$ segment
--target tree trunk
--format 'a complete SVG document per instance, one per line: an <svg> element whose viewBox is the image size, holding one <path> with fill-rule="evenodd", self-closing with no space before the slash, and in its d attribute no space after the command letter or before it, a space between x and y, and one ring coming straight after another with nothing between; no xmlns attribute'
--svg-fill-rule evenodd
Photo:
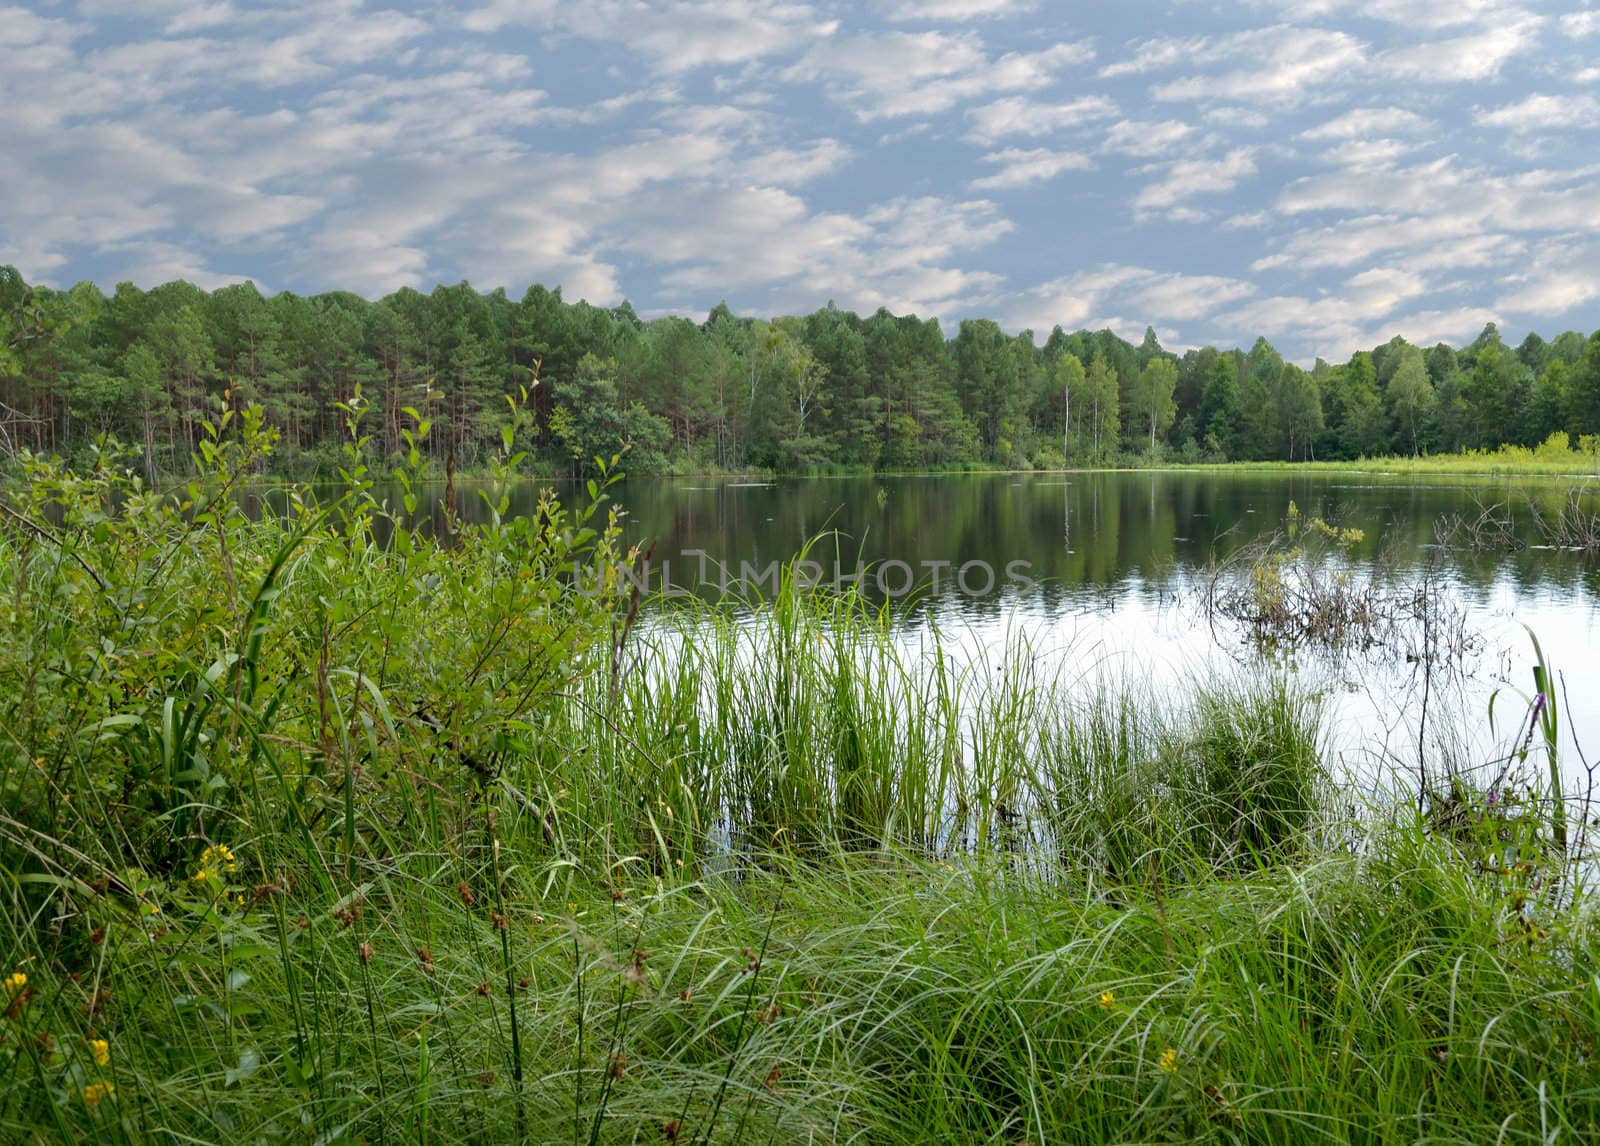
<svg viewBox="0 0 1600 1146"><path fill-rule="evenodd" d="M1064 463L1070 456L1070 428L1071 424L1070 417L1071 408L1070 397L1070 387L1063 383L1064 405L1063 450Z"/></svg>

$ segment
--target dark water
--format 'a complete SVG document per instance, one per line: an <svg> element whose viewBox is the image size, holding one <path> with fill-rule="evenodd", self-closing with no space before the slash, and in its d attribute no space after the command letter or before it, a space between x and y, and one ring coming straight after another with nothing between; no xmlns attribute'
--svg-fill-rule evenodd
<svg viewBox="0 0 1600 1146"><path fill-rule="evenodd" d="M1258 649L1239 629L1206 617L1200 588L1211 565L1287 527L1293 511L1363 535L1341 548L1354 573L1398 588L1431 580L1474 638L1473 652L1452 665L1447 680L1431 679L1433 715L1488 754L1523 706L1508 690L1531 691L1532 629L1564 683L1570 730L1593 757L1600 747L1600 559L1550 547L1538 517L1555 518L1573 482L1390 478L1376 475L1171 472L796 479L761 483L699 479L631 481L616 488L630 539L653 544L650 583L711 598L770 588L772 569L811 542L809 578L826 586L859 583L868 596L889 602L903 638L914 643L935 629L974 663L994 660L1019 641L1071 671L1089 670L1176 687L1183 679L1272 661L1330 695L1336 744L1351 754L1413 755L1421 701L1419 667L1394 650ZM1440 545L1440 522L1476 519L1497 503L1519 548ZM1501 736L1488 736L1487 703L1496 689L1506 694L1497 704ZM527 512L537 494L531 485L513 493L512 512ZM469 489L459 499L465 517L483 516L482 501ZM1584 495L1587 509L1600 508L1600 493L1591 480Z"/></svg>
<svg viewBox="0 0 1600 1146"><path fill-rule="evenodd" d="M1576 606L1600 596L1600 565L1572 554L1531 547L1510 554L1455 548L1440 553L1437 522L1455 515L1475 519L1487 503L1508 502L1514 532L1525 546L1540 546L1545 540L1526 501L1533 497L1549 517L1558 510L1567 486L1402 481L1353 477L1283 477L1268 475L1097 473L1065 476L978 476L786 480L762 484L678 480L629 483L617 495L629 511L631 537L656 539L655 560L673 560L675 584L705 580L721 587L716 561L738 571L789 558L809 539L826 580L854 573L857 562L902 561L916 571L925 591L935 568L953 571L972 561L995 567L997 589L1011 582L1006 566L1024 571L1044 601L1081 601L1136 585L1157 589L1286 525L1292 502L1301 516L1363 531L1365 539L1347 548L1357 562L1405 571L1436 561L1463 587L1482 594L1504 587L1558 595ZM951 575L942 581L974 615L1010 606L1010 594L980 592L985 578L974 568L960 586ZM895 576L870 576L862 583L870 595L894 595L906 579L898 569Z"/></svg>

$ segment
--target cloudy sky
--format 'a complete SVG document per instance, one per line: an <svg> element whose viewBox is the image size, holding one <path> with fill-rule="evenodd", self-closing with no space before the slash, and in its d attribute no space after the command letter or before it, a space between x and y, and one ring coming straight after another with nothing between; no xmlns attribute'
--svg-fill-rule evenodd
<svg viewBox="0 0 1600 1146"><path fill-rule="evenodd" d="M17 7L0 0L0 258L42 283L193 280L209 287L250 277L267 290L383 292L468 279L481 288L560 283L569 299L699 315L723 298L742 313L793 313L824 305L1000 319L1012 330L1110 326L1136 338L1149 322L1175 347L1268 337L1292 357L1341 356L1399 333L1418 342L1470 339L1491 318L1509 335L1600 327L1600 7L1583 0L1285 0L1064 3L1034 0L484 0L453 5L403 0L43 0Z"/></svg>

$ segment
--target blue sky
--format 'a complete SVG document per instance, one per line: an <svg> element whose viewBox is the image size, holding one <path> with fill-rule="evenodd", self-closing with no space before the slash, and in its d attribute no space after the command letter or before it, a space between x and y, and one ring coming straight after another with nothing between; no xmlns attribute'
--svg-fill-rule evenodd
<svg viewBox="0 0 1600 1146"><path fill-rule="evenodd" d="M941 317L996 316L1011 330L1110 326L1133 338L1152 323L1170 347L1246 343L1263 333L1292 358L1341 357L1399 334L1418 342L1469 340L1490 319L1508 335L1600 327L1600 7L1487 0L1337 0L1076 4L1023 0L484 0L456 5L348 0L43 0L16 8L0 0L0 258L42 283L193 280L209 287L249 277L266 290L385 292L466 278L482 289L542 282L602 305L630 299L642 314L702 313L724 298L740 313L796 313L827 303Z"/></svg>

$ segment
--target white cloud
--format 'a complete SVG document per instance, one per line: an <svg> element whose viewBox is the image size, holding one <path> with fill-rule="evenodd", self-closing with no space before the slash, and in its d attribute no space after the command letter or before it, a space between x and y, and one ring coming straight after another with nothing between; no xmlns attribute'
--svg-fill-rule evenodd
<svg viewBox="0 0 1600 1146"><path fill-rule="evenodd" d="M1392 268L1374 268L1359 273L1346 280L1338 293L1329 292L1316 299L1265 298L1234 314L1239 315L1260 315L1262 329L1282 329L1297 326L1330 325L1346 321L1378 318L1389 314L1400 305L1425 293L1425 281L1413 272Z"/></svg>
<svg viewBox="0 0 1600 1146"><path fill-rule="evenodd" d="M1459 346L1471 340L1489 323L1500 321L1501 315L1495 310L1470 306L1423 310L1385 319L1373 326L1355 342L1335 353L1342 359L1360 348L1369 348L1383 344L1398 336L1415 345L1424 346L1445 342Z"/></svg>
<svg viewBox="0 0 1600 1146"><path fill-rule="evenodd" d="M1107 264L1098 268L1046 282L1015 294L1000 304L1008 328L1048 331L1058 324L1067 329L1113 327L1135 330L1135 339L1145 326L1200 319L1222 308L1252 296L1256 288L1251 283L1221 276L1180 274L1131 265ZM1105 318L1112 310L1126 311L1129 318ZM1176 340L1179 334L1169 329L1162 338Z"/></svg>
<svg viewBox="0 0 1600 1146"><path fill-rule="evenodd" d="M968 115L974 125L968 137L973 142L987 144L1011 136L1042 136L1073 128L1118 114L1116 105L1106 97L1092 95L1056 103L1042 103L1019 97L1005 98L971 110Z"/></svg>
<svg viewBox="0 0 1600 1146"><path fill-rule="evenodd" d="M1047 149L1017 149L1013 148L984 155L983 161L1001 167L996 173L973 181L970 186L979 190L998 190L1017 189L1052 180L1065 172L1090 168L1093 162L1084 153L1052 151Z"/></svg>
<svg viewBox="0 0 1600 1146"><path fill-rule="evenodd" d="M711 127L701 131L666 132L596 154L539 157L539 194L529 195L513 180L517 165L486 168L472 181L495 188L474 207L452 206L453 244L464 276L490 283L524 282L532 278L560 282L571 294L605 306L619 302L623 294L618 270L608 257L620 250L674 269L666 276L674 287L699 284L698 274L723 274L728 290L791 276L799 264L852 237L849 217L815 211L792 190L774 185L778 180L793 185L841 160L847 152L834 141L822 140L802 149L781 144L765 150L750 150L743 119L710 118ZM766 183L750 183L766 172Z"/></svg>
<svg viewBox="0 0 1600 1146"><path fill-rule="evenodd" d="M1535 94L1520 101L1491 110L1479 110L1474 117L1479 125L1501 127L1520 133L1547 130L1573 130L1600 126L1600 99L1589 95L1572 96Z"/></svg>
<svg viewBox="0 0 1600 1146"><path fill-rule="evenodd" d="M1528 245L1523 239L1501 233L1490 232L1481 234L1463 234L1450 241L1430 247L1413 248L1405 257L1404 262L1408 268L1421 272L1502 267L1512 265L1526 257Z"/></svg>
<svg viewBox="0 0 1600 1146"><path fill-rule="evenodd" d="M1142 286L1131 295L1131 299L1144 313L1152 316L1151 323L1160 320L1192 320L1214 313L1219 308L1247 298L1256 292L1254 285L1240 280L1220 276L1171 274L1161 276Z"/></svg>
<svg viewBox="0 0 1600 1146"><path fill-rule="evenodd" d="M1217 194L1229 191L1257 171L1251 148L1238 148L1217 159L1180 160L1167 166L1164 177L1142 189L1132 202L1136 211L1143 213L1174 207L1193 196Z"/></svg>
<svg viewBox="0 0 1600 1146"><path fill-rule="evenodd" d="M668 263L667 286L700 301L737 289L764 294L770 310L806 310L826 296L863 312L884 306L899 311L946 317L992 291L1000 277L949 265L955 256L990 244L1012 229L992 203L924 198L897 198L856 215L813 213L794 195L770 189L689 189L650 198L643 210L625 221L621 247Z"/></svg>
<svg viewBox="0 0 1600 1146"><path fill-rule="evenodd" d="M69 43L87 30L84 25L72 23L64 19L46 18L22 7L0 7L0 48L36 48L50 46L58 48Z"/></svg>
<svg viewBox="0 0 1600 1146"><path fill-rule="evenodd" d="M1110 127L1101 146L1103 151L1146 158L1158 156L1171 151L1194 134L1194 127L1179 121L1140 122L1122 119Z"/></svg>
<svg viewBox="0 0 1600 1146"><path fill-rule="evenodd" d="M405 286L424 288L429 256L422 248L393 241L395 236L357 226L354 218L341 224L325 227L313 240L300 269L328 277L328 289L346 289L375 296ZM160 282L165 278L154 277L135 281ZM328 268L338 268L331 275Z"/></svg>
<svg viewBox="0 0 1600 1146"><path fill-rule="evenodd" d="M1310 344L1316 353L1341 358L1362 346L1374 346L1372 331L1403 305L1427 294L1426 282L1413 272L1391 268L1372 268L1347 279L1337 288L1314 297L1281 295L1262 298L1230 312L1216 316L1213 321L1235 332L1257 332L1269 338L1288 338Z"/></svg>
<svg viewBox="0 0 1600 1146"><path fill-rule="evenodd" d="M788 191L767 187L717 189L689 187L652 196L640 204L638 216L625 223L620 245L677 268L668 272L671 283L705 291L744 289L813 273L821 253L854 250L873 235L873 227L854 216L812 212L801 198Z"/></svg>
<svg viewBox="0 0 1600 1146"><path fill-rule="evenodd" d="M622 0L585 0L580 4L563 0L492 0L465 17L467 29L492 33L508 25L522 25L610 43L619 42L649 59L663 72L676 73L707 66L740 64L777 55L789 54L833 33L838 24L821 18L809 5L771 0L668 0L648 4Z"/></svg>
<svg viewBox="0 0 1600 1146"><path fill-rule="evenodd" d="M1341 172L1306 177L1290 182L1279 193L1275 204L1279 210L1292 214L1320 211L1427 211L1442 206L1447 198L1453 201L1463 178L1451 156L1429 163L1421 164L1384 179L1380 187L1364 174Z"/></svg>
<svg viewBox="0 0 1600 1146"><path fill-rule="evenodd" d="M139 5L140 15L150 17L170 34L181 33L199 28L215 26L238 19L241 14L232 2L211 0L143 0ZM77 0L76 8L85 16L124 16L130 7L125 0ZM284 5L293 7L293 0Z"/></svg>
<svg viewBox="0 0 1600 1146"><path fill-rule="evenodd" d="M1171 67L1205 50L1210 41L1205 36L1185 39L1162 37L1143 41L1135 45L1132 57L1107 65L1099 71L1102 78L1113 78L1126 75L1136 75Z"/></svg>
<svg viewBox="0 0 1600 1146"><path fill-rule="evenodd" d="M1503 0L1268 0L1293 17L1299 19L1320 19L1347 14L1397 24L1407 28L1437 29L1475 23L1492 23L1522 12L1519 4Z"/></svg>
<svg viewBox="0 0 1600 1146"><path fill-rule="evenodd" d="M1462 166L1453 156L1438 160L1386 172L1382 179L1373 179L1368 172L1348 170L1303 178L1289 183L1277 196L1277 209L1292 214L1333 211L1372 213L1408 213L1420 216L1454 215L1481 228L1520 232L1567 229L1600 232L1600 168L1590 166L1560 170L1539 169L1504 175L1478 167Z"/></svg>
<svg viewBox="0 0 1600 1146"><path fill-rule="evenodd" d="M1564 315L1600 299L1600 243L1581 241L1577 236L1560 237L1538 247L1529 263L1533 269L1508 281L1516 286L1496 300L1496 307L1509 313L1529 315L1536 319Z"/></svg>
<svg viewBox="0 0 1600 1146"><path fill-rule="evenodd" d="M1189 55L1192 63L1232 65L1228 70L1196 74L1154 87L1152 94L1161 101L1242 101L1291 105L1302 101L1315 89L1351 76L1365 64L1366 44L1346 32L1285 26L1251 30L1208 42Z"/></svg>
<svg viewBox="0 0 1600 1146"><path fill-rule="evenodd" d="M223 273L211 269L201 257L178 245L154 240L110 246L102 254L116 268L112 276L118 281L130 281L155 284L182 279L193 283L208 291L244 281L250 276Z"/></svg>
<svg viewBox="0 0 1600 1146"><path fill-rule="evenodd" d="M1216 106L1206 109L1203 115L1207 123L1222 127L1254 132L1267 127L1272 121L1272 117L1264 112L1241 106Z"/></svg>
<svg viewBox="0 0 1600 1146"><path fill-rule="evenodd" d="M1560 27L1564 34L1575 39L1586 38L1600 32L1600 10L1584 10L1563 15L1560 19Z"/></svg>
<svg viewBox="0 0 1600 1146"><path fill-rule="evenodd" d="M1222 229L1231 231L1242 230L1260 230L1269 227L1273 217L1269 211L1253 211L1237 214L1223 221L1220 225Z"/></svg>
<svg viewBox="0 0 1600 1146"><path fill-rule="evenodd" d="M900 129L883 133L879 136L877 141L879 147L885 147L908 140L929 135L933 130L933 124L927 120L911 124Z"/></svg>
<svg viewBox="0 0 1600 1146"><path fill-rule="evenodd" d="M1383 168L1391 166L1399 159L1414 149L1412 144L1388 138L1371 139L1352 139L1336 145L1323 152L1320 158L1325 162L1338 166L1365 169Z"/></svg>
<svg viewBox="0 0 1600 1146"><path fill-rule="evenodd" d="M915 248L931 257L943 258L957 252L986 246L1015 229L1014 224L1000 214L997 205L984 199L956 203L934 196L898 198L867 211L863 217L883 236L885 242L896 248Z"/></svg>
<svg viewBox="0 0 1600 1146"><path fill-rule="evenodd" d="M1377 58L1376 65L1391 75L1422 82L1447 84L1495 79L1508 60L1533 48L1537 42L1541 19L1520 13L1483 31L1388 51Z"/></svg>
<svg viewBox="0 0 1600 1146"><path fill-rule="evenodd" d="M1052 83L1063 69L1093 57L1092 49L1083 44L1062 43L1031 53L1013 52L991 58L976 35L931 31L871 33L834 39L815 47L782 74L789 82L818 82L835 99L853 109L861 120L939 113L985 94L1036 90Z"/></svg>
<svg viewBox="0 0 1600 1146"><path fill-rule="evenodd" d="M1057 324L1069 330L1086 326L1110 296L1131 284L1160 273L1145 268L1108 265L1094 272L1084 272L1043 283L1019 293L1005 304L1005 324L1013 329L1051 330Z"/></svg>
<svg viewBox="0 0 1600 1146"><path fill-rule="evenodd" d="M888 6L888 14L892 20L910 22L961 22L1015 15L1034 11L1037 6L1036 0L891 0Z"/></svg>
<svg viewBox="0 0 1600 1146"><path fill-rule="evenodd" d="M18 9L0 10L0 89L11 120L29 126L64 123L77 118L126 114L149 105L174 106L180 95L204 105L220 93L248 85L275 90L294 84L331 80L413 44L431 29L426 22L394 12L361 11L347 3L331 3L310 8L273 9L223 35L135 39L82 47L91 25L17 15Z"/></svg>
<svg viewBox="0 0 1600 1146"><path fill-rule="evenodd" d="M846 164L855 154L851 149L837 140L823 139L796 146L781 146L760 152L740 161L742 175L752 183L763 182L774 185L791 186L807 183L836 171Z"/></svg>
<svg viewBox="0 0 1600 1146"><path fill-rule="evenodd" d="M1434 126L1431 121L1413 112L1393 107L1353 109L1310 129L1300 133L1300 138L1311 140L1341 140L1367 138L1374 135L1402 133L1419 133Z"/></svg>
<svg viewBox="0 0 1600 1146"><path fill-rule="evenodd" d="M1303 270L1348 267L1369 264L1380 255L1414 269L1424 269L1419 263L1432 267L1489 265L1521 252L1521 245L1502 233L1485 233L1483 220L1473 215L1443 212L1429 216L1380 214L1345 220L1329 226L1302 230L1289 235L1276 253L1256 259L1251 268L1260 271L1284 267ZM1397 259L1396 252L1408 252Z"/></svg>

